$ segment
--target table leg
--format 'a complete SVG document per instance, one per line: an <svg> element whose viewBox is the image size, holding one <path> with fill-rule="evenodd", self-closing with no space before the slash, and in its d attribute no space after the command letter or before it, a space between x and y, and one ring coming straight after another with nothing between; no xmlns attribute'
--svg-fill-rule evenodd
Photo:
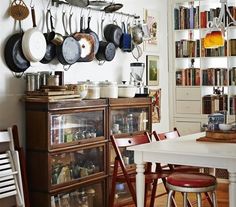
<svg viewBox="0 0 236 207"><path fill-rule="evenodd" d="M144 171L145 171L144 167L144 163L142 164L136 164L136 173L137 171L136 180L136 191L137 203L137 207L144 207L144 202L145 180Z"/></svg>
<svg viewBox="0 0 236 207"><path fill-rule="evenodd" d="M235 197L236 193L236 172L229 172L229 207L236 207L236 195Z"/></svg>

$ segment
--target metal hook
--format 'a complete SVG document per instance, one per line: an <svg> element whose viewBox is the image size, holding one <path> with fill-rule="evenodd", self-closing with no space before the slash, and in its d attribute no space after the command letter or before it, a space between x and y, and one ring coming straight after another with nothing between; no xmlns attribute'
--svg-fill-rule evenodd
<svg viewBox="0 0 236 207"><path fill-rule="evenodd" d="M30 3L30 7L33 8L34 8L33 0L31 0Z"/></svg>
<svg viewBox="0 0 236 207"><path fill-rule="evenodd" d="M112 21L115 21L115 17L116 13L114 13L112 19Z"/></svg>
<svg viewBox="0 0 236 207"><path fill-rule="evenodd" d="M88 13L87 17L90 17L91 9L92 8L88 8Z"/></svg>
<svg viewBox="0 0 236 207"><path fill-rule="evenodd" d="M130 16L127 16L126 24L128 24Z"/></svg>
<svg viewBox="0 0 236 207"><path fill-rule="evenodd" d="M102 12L101 20L104 19L105 19L105 12Z"/></svg>
<svg viewBox="0 0 236 207"><path fill-rule="evenodd" d="M83 10L83 6L81 9L80 16L81 18L82 16Z"/></svg>
<svg viewBox="0 0 236 207"><path fill-rule="evenodd" d="M51 6L50 5L51 0L49 0L47 6L47 10L50 10Z"/></svg>
<svg viewBox="0 0 236 207"><path fill-rule="evenodd" d="M70 6L70 10L69 14L72 15L73 15L72 8L73 10L73 6L71 4Z"/></svg>

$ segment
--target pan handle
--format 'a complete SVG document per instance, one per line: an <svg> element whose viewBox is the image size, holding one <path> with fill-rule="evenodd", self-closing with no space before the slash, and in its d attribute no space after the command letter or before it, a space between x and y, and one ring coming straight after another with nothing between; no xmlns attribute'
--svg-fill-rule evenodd
<svg viewBox="0 0 236 207"><path fill-rule="evenodd" d="M46 25L47 33L48 35L50 31L48 22L50 13L50 9L48 9L46 13Z"/></svg>
<svg viewBox="0 0 236 207"><path fill-rule="evenodd" d="M37 26L36 23L35 10L33 5L31 8L31 13L32 17L33 27L36 27Z"/></svg>
<svg viewBox="0 0 236 207"><path fill-rule="evenodd" d="M69 35L66 29L65 21L66 13L67 12L63 11L62 16L62 20L63 26L66 36L68 36Z"/></svg>
<svg viewBox="0 0 236 207"><path fill-rule="evenodd" d="M54 31L55 29L54 25L53 24L53 17L51 11L50 12L50 21L51 31Z"/></svg>

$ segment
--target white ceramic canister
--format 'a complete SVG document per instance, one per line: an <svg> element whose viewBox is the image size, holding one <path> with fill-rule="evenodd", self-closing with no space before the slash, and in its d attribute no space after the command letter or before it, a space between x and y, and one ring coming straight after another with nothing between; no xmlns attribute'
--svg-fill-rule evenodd
<svg viewBox="0 0 236 207"><path fill-rule="evenodd" d="M110 82L107 80L99 83L100 87L100 97L103 98L118 98L118 87L117 82Z"/></svg>
<svg viewBox="0 0 236 207"><path fill-rule="evenodd" d="M86 83L88 85L88 89L86 97L86 99L99 99L100 97L100 88L98 82L94 82L87 80Z"/></svg>
<svg viewBox="0 0 236 207"><path fill-rule="evenodd" d="M118 86L118 97L125 97L130 98L134 97L137 89L137 87L133 85L123 84L122 84Z"/></svg>

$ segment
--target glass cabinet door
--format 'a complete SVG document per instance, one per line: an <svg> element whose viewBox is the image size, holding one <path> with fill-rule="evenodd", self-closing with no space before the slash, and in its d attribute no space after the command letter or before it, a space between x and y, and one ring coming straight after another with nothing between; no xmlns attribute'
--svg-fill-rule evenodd
<svg viewBox="0 0 236 207"><path fill-rule="evenodd" d="M60 184L66 184L74 182L78 180L85 179L92 176L105 175L105 165L106 161L105 156L105 144L95 147L94 146L89 148L76 150L62 153L58 153L53 155L49 158L51 165L51 186L56 187Z"/></svg>
<svg viewBox="0 0 236 207"><path fill-rule="evenodd" d="M74 113L66 114L54 114L50 116L51 126L50 128L51 146L55 147L72 144L77 144L74 142L82 143L95 141L95 139L100 137L104 139L104 118L105 114L104 109L100 111L86 111Z"/></svg>
<svg viewBox="0 0 236 207"><path fill-rule="evenodd" d="M106 202L105 195L106 195L105 188L105 182L104 180L100 181L100 182L84 186L77 189L51 196L51 207L101 207L106 206L105 203Z"/></svg>
<svg viewBox="0 0 236 207"><path fill-rule="evenodd" d="M112 109L111 112L110 123L111 121L111 134L133 133L142 131L146 131L149 130L150 125L149 120L149 108L147 107L140 107L138 108L116 109Z"/></svg>

